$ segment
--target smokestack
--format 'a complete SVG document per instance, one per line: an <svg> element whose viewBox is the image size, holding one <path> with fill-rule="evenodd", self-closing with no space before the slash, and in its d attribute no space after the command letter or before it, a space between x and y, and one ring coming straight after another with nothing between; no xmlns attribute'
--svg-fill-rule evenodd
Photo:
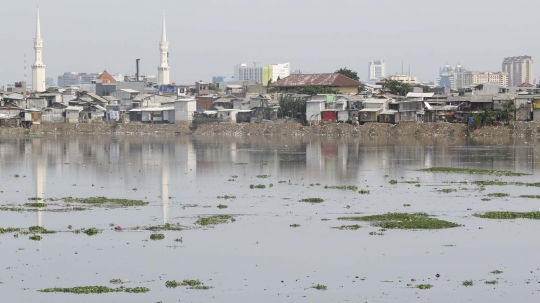
<svg viewBox="0 0 540 303"><path fill-rule="evenodd" d="M139 63L140 59L136 59L136 81L139 81Z"/></svg>

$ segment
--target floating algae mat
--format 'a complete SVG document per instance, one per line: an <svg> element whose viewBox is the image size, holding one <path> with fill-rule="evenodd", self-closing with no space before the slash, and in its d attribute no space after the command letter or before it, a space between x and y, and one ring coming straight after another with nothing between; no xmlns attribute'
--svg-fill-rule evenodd
<svg viewBox="0 0 540 303"><path fill-rule="evenodd" d="M222 224L236 221L232 216L228 215L213 215L215 216L203 217L199 218L195 223L203 226L207 225L211 225Z"/></svg>
<svg viewBox="0 0 540 303"><path fill-rule="evenodd" d="M145 293L149 291L149 289L145 287L126 288L124 287L112 288L105 286L78 286L80 287L64 288L48 288L39 290L40 292L51 293L63 293L86 294L90 294L111 293L119 292L136 293Z"/></svg>
<svg viewBox="0 0 540 303"><path fill-rule="evenodd" d="M522 176L530 174L511 172L512 171L492 170L473 169L465 168L440 167L434 167L430 168L421 169L418 171L427 172L435 172L456 173L475 174L486 175L509 176Z"/></svg>
<svg viewBox="0 0 540 303"><path fill-rule="evenodd" d="M144 206L150 203L140 200L119 199L117 198L109 198L102 196L96 196L98 197L82 198L75 198L69 197L63 198L64 202L73 203L92 204L96 205L100 205L108 203L113 204L124 206Z"/></svg>
<svg viewBox="0 0 540 303"><path fill-rule="evenodd" d="M524 219L529 219L540 220L540 212L487 212L483 214L475 214L473 215L479 218L496 219L506 220L523 218Z"/></svg>
<svg viewBox="0 0 540 303"><path fill-rule="evenodd" d="M411 214L407 213L388 213L381 215L364 216L358 217L339 217L338 220L363 221L377 222L373 224L383 228L392 229L440 229L456 227L461 225L454 223L429 217L427 213L415 213Z"/></svg>

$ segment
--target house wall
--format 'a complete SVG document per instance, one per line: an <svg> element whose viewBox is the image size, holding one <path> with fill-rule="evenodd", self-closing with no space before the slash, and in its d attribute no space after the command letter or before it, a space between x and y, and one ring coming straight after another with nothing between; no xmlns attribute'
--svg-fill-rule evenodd
<svg viewBox="0 0 540 303"><path fill-rule="evenodd" d="M189 121L193 120L193 113L195 112L197 104L197 101L193 100L188 100L190 101L175 101L175 109L174 120L176 124L176 121L180 122L183 121Z"/></svg>
<svg viewBox="0 0 540 303"><path fill-rule="evenodd" d="M322 102L306 102L306 118L308 121L312 121L317 122L321 120L321 116L320 114L321 112L324 108L324 103Z"/></svg>
<svg viewBox="0 0 540 303"><path fill-rule="evenodd" d="M70 111L66 111L66 118L67 118L69 123L78 123L79 121L79 111L75 111L71 110Z"/></svg>
<svg viewBox="0 0 540 303"><path fill-rule="evenodd" d="M356 95L358 92L358 87L354 86L350 87L338 87L337 89L343 94L352 95Z"/></svg>
<svg viewBox="0 0 540 303"><path fill-rule="evenodd" d="M533 112L533 121L536 122L540 122L540 108L535 108Z"/></svg>

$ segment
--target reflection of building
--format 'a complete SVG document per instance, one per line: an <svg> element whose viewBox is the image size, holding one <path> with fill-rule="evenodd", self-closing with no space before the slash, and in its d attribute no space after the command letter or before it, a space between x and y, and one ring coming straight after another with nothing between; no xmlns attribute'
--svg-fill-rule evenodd
<svg viewBox="0 0 540 303"><path fill-rule="evenodd" d="M44 198L46 175L46 159L43 155L42 139L34 139L32 143L32 147L33 151L32 155L36 162L34 168L35 166L35 174L36 190L35 197L41 199L35 202L41 202ZM42 212L38 207L37 216L38 222L38 226L43 226L42 221Z"/></svg>
<svg viewBox="0 0 540 303"><path fill-rule="evenodd" d="M533 84L534 80L534 64L531 56L518 56L516 57L508 57L503 60L502 67L502 71L508 73L508 86L514 87L518 86L522 86L524 84Z"/></svg>
<svg viewBox="0 0 540 303"><path fill-rule="evenodd" d="M170 179L169 154L168 145L163 145L161 167L162 168L161 175L161 192L162 204L163 220L163 224L167 223L168 212L169 202L169 187Z"/></svg>
<svg viewBox="0 0 540 303"><path fill-rule="evenodd" d="M378 81L386 77L386 70L385 61L381 61L377 60L378 61L371 61L369 62L368 73L368 80L371 81Z"/></svg>

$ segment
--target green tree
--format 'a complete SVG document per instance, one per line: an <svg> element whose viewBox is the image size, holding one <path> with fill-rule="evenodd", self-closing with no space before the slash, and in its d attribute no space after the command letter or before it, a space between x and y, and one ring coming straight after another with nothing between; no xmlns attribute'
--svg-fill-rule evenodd
<svg viewBox="0 0 540 303"><path fill-rule="evenodd" d="M282 95L280 95L278 99L279 103L279 108L277 113L280 118L286 117L297 118L301 118L304 122L306 111L306 101L302 98L294 98Z"/></svg>
<svg viewBox="0 0 540 303"><path fill-rule="evenodd" d="M281 80L280 76L278 76L277 81L280 81Z"/></svg>
<svg viewBox="0 0 540 303"><path fill-rule="evenodd" d="M357 72L351 70L346 68L341 68L335 72L335 73L344 75L345 76L354 80L359 81L360 78L358 77Z"/></svg>
<svg viewBox="0 0 540 303"><path fill-rule="evenodd" d="M217 92L221 91L218 87L218 86L212 83L210 83L208 87L210 89L208 90L213 90Z"/></svg>
<svg viewBox="0 0 540 303"><path fill-rule="evenodd" d="M404 96L408 95L406 94L411 91L411 87L408 83L404 83L399 81L393 80L389 80L385 79L384 81L383 88L390 90L391 93L397 95Z"/></svg>
<svg viewBox="0 0 540 303"><path fill-rule="evenodd" d="M503 103L502 109L500 115L500 120L509 122L513 120L514 120L515 112L515 105L513 100L508 100L504 105Z"/></svg>

